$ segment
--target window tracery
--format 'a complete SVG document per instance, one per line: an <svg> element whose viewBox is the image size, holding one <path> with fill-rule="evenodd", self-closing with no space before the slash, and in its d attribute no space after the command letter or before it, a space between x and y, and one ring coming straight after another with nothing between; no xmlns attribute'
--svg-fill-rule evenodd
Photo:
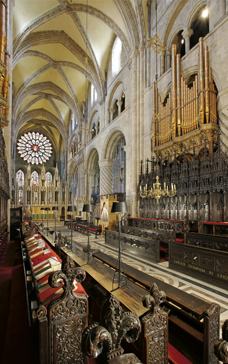
<svg viewBox="0 0 228 364"><path fill-rule="evenodd" d="M37 133L33 132L29 132L28 134L24 134L18 141L17 145L18 152L23 159L29 163L36 164L40 164L44 163L51 157L52 151L52 147L50 142L48 138L42 134Z"/></svg>

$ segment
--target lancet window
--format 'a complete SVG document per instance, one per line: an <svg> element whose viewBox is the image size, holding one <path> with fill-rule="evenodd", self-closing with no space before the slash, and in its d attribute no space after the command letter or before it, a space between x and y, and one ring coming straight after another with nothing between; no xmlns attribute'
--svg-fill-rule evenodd
<svg viewBox="0 0 228 364"><path fill-rule="evenodd" d="M37 186L38 186L39 182L39 176L37 172L35 171L33 171L31 175L31 183L34 187Z"/></svg>
<svg viewBox="0 0 228 364"><path fill-rule="evenodd" d="M118 38L116 38L116 39L113 46L112 57L112 75L115 76L117 75L121 68L121 59L122 43L120 39Z"/></svg>
<svg viewBox="0 0 228 364"><path fill-rule="evenodd" d="M52 183L52 174L49 172L48 171L45 175L46 180L48 185L51 185Z"/></svg>
<svg viewBox="0 0 228 364"><path fill-rule="evenodd" d="M118 143L113 154L113 193L124 193L125 191L126 171L126 152L124 151L124 147L125 143L124 138L121 138Z"/></svg>

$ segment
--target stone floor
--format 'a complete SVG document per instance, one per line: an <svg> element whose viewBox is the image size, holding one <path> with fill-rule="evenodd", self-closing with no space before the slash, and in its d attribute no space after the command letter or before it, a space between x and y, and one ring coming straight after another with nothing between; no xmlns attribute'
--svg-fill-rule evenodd
<svg viewBox="0 0 228 364"><path fill-rule="evenodd" d="M177 271L169 269L167 261L156 264L128 254L124 249L122 252L122 262L159 279L188 293L203 299L210 303L214 302L220 305L221 309L220 320L220 327L223 323L228 317L228 292L224 284L224 289L194 278L183 274ZM92 249L97 249L116 258L117 256L117 249L105 245L105 239L100 236L97 240L93 234L90 238L90 244ZM72 244L73 248L82 250L84 246L86 246L88 242L88 237L73 230L72 237ZM56 230L61 232L63 236L68 236L71 240L71 231L61 222L56 222ZM54 230L55 228L55 223L49 222L48 227ZM49 234L48 237L51 240L55 239ZM45 230L44 231L46 236Z"/></svg>

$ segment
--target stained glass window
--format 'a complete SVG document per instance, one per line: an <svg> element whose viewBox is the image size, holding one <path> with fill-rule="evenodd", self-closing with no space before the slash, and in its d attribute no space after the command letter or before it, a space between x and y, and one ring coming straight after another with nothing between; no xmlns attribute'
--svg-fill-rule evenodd
<svg viewBox="0 0 228 364"><path fill-rule="evenodd" d="M19 187L23 187L24 185L24 172L22 170L18 170L16 174L16 180L18 184Z"/></svg>
<svg viewBox="0 0 228 364"><path fill-rule="evenodd" d="M52 174L49 172L48 171L45 175L47 183L48 183L48 185L52 183Z"/></svg>
<svg viewBox="0 0 228 364"><path fill-rule="evenodd" d="M19 191L18 196L19 204L22 204L23 202L23 189L19 189L18 193Z"/></svg>
<svg viewBox="0 0 228 364"><path fill-rule="evenodd" d="M28 162L28 163L37 164L41 164L45 162L51 157L52 151L52 147L50 142L48 138L42 134L31 132L28 133L23 135L18 141L17 146L18 152L24 160Z"/></svg>
<svg viewBox="0 0 228 364"><path fill-rule="evenodd" d="M32 171L31 178L31 184L34 186L38 186L39 180L39 176L37 172L35 170L33 173Z"/></svg>

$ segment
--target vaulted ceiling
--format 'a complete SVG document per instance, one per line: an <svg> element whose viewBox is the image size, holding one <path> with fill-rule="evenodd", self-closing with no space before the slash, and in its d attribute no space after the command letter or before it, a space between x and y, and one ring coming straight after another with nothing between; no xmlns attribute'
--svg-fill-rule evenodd
<svg viewBox="0 0 228 364"><path fill-rule="evenodd" d="M58 145L62 138L66 147L67 142L67 129L71 110L79 121L82 111L82 103L85 99L88 80L93 84L97 92L99 102L104 100L105 73L110 55L110 50L116 37L120 38L128 56L133 48L146 41L147 0L16 0L14 10L13 78L14 88L13 119L15 136L32 129L42 131L52 138L53 143Z"/></svg>

